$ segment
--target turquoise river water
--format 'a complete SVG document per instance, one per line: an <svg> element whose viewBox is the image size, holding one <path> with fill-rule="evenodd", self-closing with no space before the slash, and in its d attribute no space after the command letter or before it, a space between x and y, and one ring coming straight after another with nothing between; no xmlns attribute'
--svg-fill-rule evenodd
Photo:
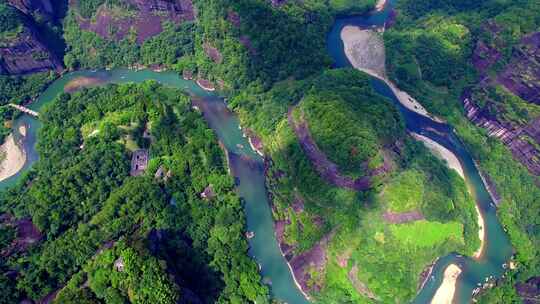
<svg viewBox="0 0 540 304"><path fill-rule="evenodd" d="M250 247L249 254L259 264L264 282L270 285L273 296L291 304L309 303L296 285L286 261L280 252L274 232L272 216L265 184L263 159L251 149L247 139L243 134L238 119L227 107L223 99L215 94L204 91L192 81L183 80L178 74L170 72L155 72L148 70L137 71L125 69L116 69L109 71L80 71L67 74L52 83L29 108L38 111L62 92L66 84L77 77L88 77L99 78L103 84L114 83L141 82L147 80L155 80L167 86L182 89L199 98L197 104L208 122L228 151L231 171L238 181L238 193L244 199L248 230L254 232L255 236L249 240ZM412 303L429 303L442 281L444 269L451 263L457 263L463 271L458 280L458 287L455 299L455 303L469 303L474 289L488 278L498 278L504 274L503 264L508 261L512 253L512 247L496 216L496 209L482 181L478 171L471 157L454 133L451 126L435 122L406 109L401 106L389 88L381 81L373 80L373 86L378 92L394 101L405 118L408 130L427 136L454 152L464 168L467 183L476 199L484 217L487 240L484 252L480 260L474 260L455 253L438 259L432 270L432 275ZM337 68L350 66L343 52L343 44L340 38L340 31L345 25L372 26L379 26L386 21L393 1L381 12L369 15L339 18L328 37L328 49L335 61ZM13 185L24 175L39 158L35 146L40 125L39 121L27 115L23 115L15 121L13 131L16 138L21 138L17 127L24 125L28 126L27 136L21 139L27 158L24 168L16 175L0 183L0 190Z"/></svg>

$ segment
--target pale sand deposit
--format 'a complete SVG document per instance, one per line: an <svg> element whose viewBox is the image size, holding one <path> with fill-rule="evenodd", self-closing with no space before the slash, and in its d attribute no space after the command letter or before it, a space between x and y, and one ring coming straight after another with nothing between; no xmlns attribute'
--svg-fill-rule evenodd
<svg viewBox="0 0 540 304"><path fill-rule="evenodd" d="M457 279L462 271L456 264L451 264L445 269L443 281L441 285L437 290L430 304L452 304L456 288Z"/></svg>
<svg viewBox="0 0 540 304"><path fill-rule="evenodd" d="M465 179L464 174L463 168L454 153L453 153L441 145L430 139L426 137L416 133L410 133L414 138L423 142L426 146L429 149L436 155L440 156L441 158L445 160L449 167L457 171L460 176ZM479 229L478 232L481 243L479 249L475 252L473 256L475 259L479 259L481 257L485 244L485 238L484 219L477 205L475 205L476 210L478 217L477 217Z"/></svg>
<svg viewBox="0 0 540 304"><path fill-rule="evenodd" d="M13 134L10 134L6 139L4 143L0 147L0 153L4 154L5 157L0 164L0 182L14 175L21 170L24 165L26 161L26 155L23 150L21 150L15 141Z"/></svg>
<svg viewBox="0 0 540 304"><path fill-rule="evenodd" d="M479 249L473 254L473 258L478 259L480 259L482 255L484 247L485 247L485 231L484 227L485 225L483 216L480 211L480 210L476 204L475 207L478 217L478 223L479 229L478 234L479 232L479 238L481 242Z"/></svg>
<svg viewBox="0 0 540 304"><path fill-rule="evenodd" d="M356 26L346 26L342 29L341 38L344 44L344 48L346 56L351 63L353 67L381 80L385 82L390 88L401 104L410 110L429 118L438 122L443 122L442 120L432 115L417 101L407 93L398 89L386 76L385 61L385 53L384 42L380 34L373 30L367 29L362 29Z"/></svg>
<svg viewBox="0 0 540 304"><path fill-rule="evenodd" d="M22 124L21 124L18 129L19 133L22 137L26 137L27 132L27 128L26 125Z"/></svg>
<svg viewBox="0 0 540 304"><path fill-rule="evenodd" d="M423 142L426 147L434 154L445 160L449 168L455 170L464 180L465 178L464 171L462 166L455 154L441 145L434 141L429 138L419 134L412 132L411 135L416 139Z"/></svg>
<svg viewBox="0 0 540 304"><path fill-rule="evenodd" d="M375 11L378 12L382 11L385 7L387 1L385 0L378 0L376 5L375 7Z"/></svg>
<svg viewBox="0 0 540 304"><path fill-rule="evenodd" d="M72 93L82 88L92 86L96 86L100 84L104 83L104 80L99 78L82 76L80 77L75 78L67 83L64 88L64 91L68 93Z"/></svg>

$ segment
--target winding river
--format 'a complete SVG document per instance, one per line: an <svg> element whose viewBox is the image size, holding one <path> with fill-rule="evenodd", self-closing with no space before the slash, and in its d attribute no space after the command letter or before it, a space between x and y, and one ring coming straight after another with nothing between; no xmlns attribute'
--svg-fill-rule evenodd
<svg viewBox="0 0 540 304"><path fill-rule="evenodd" d="M458 279L456 292L454 296L454 303L471 303L473 291L488 281L499 278L504 275L505 269L503 265L508 262L511 257L513 250L508 237L497 218L496 207L487 190L472 158L454 132L452 126L434 121L427 117L410 110L401 104L389 86L385 82L372 77L372 86L378 93L391 99L401 112L405 120L406 126L409 131L421 134L433 140L454 153L457 157L463 169L467 186L475 199L478 207L484 218L485 241L483 250L479 259L465 257L455 253L439 258L433 267L431 274L413 302L414 304L429 303L442 282L445 269L451 264L456 264L461 268L462 272ZM328 36L328 49L335 62L336 68L352 66L345 54L343 41L341 39L341 31L346 26L356 26L360 28L383 27L390 15L391 10L396 0L388 0L383 11L366 16L358 16L339 18Z"/></svg>
<svg viewBox="0 0 540 304"><path fill-rule="evenodd" d="M247 230L254 232L254 237L249 240L250 247L249 253L259 264L264 282L270 285L273 296L292 304L309 303L295 283L290 270L279 249L274 233L272 215L266 191L263 160L250 146L240 127L237 117L229 111L222 98L215 94L204 91L192 81L186 81L173 72L156 72L148 70L137 71L125 69L115 69L110 71L80 71L67 74L50 85L35 102L30 105L31 109L38 111L62 92L69 82L80 77L89 77L101 80L99 84L114 83L141 82L147 80L155 80L167 86L182 89L197 97L197 104L203 112L205 118L229 153L229 160L232 173L239 181L238 192L245 202L245 212L247 220ZM490 278L500 278L504 273L503 264L508 261L512 253L512 247L496 216L496 209L484 185L477 169L471 157L454 133L451 126L433 121L402 106L384 82L374 79L373 86L378 92L394 101L403 115L409 130L426 136L455 153L464 169L467 184L475 197L485 220L485 230L487 239L482 256L479 260L461 256L456 253L440 258L434 266L431 275L413 303L429 303L442 281L444 270L452 263L459 265L463 272L458 279L457 291L455 297L455 303L470 303L473 290ZM355 25L363 27L373 25L379 26L386 21L393 1L389 1L388 5L383 11L367 16L362 16L339 18L328 38L328 48L338 67L350 66L344 52L340 34L342 28L347 25ZM17 128L24 123L28 128L27 136L22 139L27 158L24 168L16 175L0 183L0 190L13 185L28 171L38 158L35 146L40 122L25 114L15 121L13 129L16 138L21 138Z"/></svg>

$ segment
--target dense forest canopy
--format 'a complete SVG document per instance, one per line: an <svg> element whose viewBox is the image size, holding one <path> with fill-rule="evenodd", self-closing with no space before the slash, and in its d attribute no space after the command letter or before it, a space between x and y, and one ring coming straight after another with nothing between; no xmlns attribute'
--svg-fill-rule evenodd
<svg viewBox="0 0 540 304"><path fill-rule="evenodd" d="M44 125L40 133L39 149L42 159L22 182L2 196L2 211L21 217L30 217L39 230L45 232L44 240L27 254L20 252L2 261L2 269L16 269L18 273L17 285L10 286L9 294L16 298L25 295L37 300L66 285L57 299L58 303L78 303L79 295L91 303L103 300L110 303L129 297L134 302L175 303L179 298L193 296L208 304L218 300L239 303L266 299L267 289L261 285L256 264L246 256L247 243L243 236L244 223L240 200L233 191L233 182L225 169L224 157L213 134L207 127L200 114L191 110L188 97L181 92L163 88L152 81L141 85L126 85L84 90L78 93L62 95L49 105L42 118ZM150 149L152 159L146 176L129 177L129 158L131 145ZM104 281L104 273L115 254L123 258L125 271ZM203 200L199 195L211 183L216 196L210 201ZM154 179L154 174L160 167L170 172L167 180ZM145 126L151 126L152 143L142 137ZM156 239L155 233L173 237ZM89 134L85 132L88 125L95 129ZM90 287L83 285L87 279ZM2 237L9 237L8 230ZM112 245L113 249L101 250Z"/></svg>
<svg viewBox="0 0 540 304"><path fill-rule="evenodd" d="M303 256L325 242L327 262L322 268L300 269L311 276L305 284L313 298L321 302L364 302L373 295L383 302L411 300L416 293L418 276L436 258L452 251L470 255L479 247L474 203L463 180L405 132L403 121L394 105L374 92L366 75L350 69L330 70L332 62L326 50L326 35L337 15L366 12L375 6L375 0L330 0L280 1L252 0L193 0L196 20L163 20L159 33L141 40L135 26L121 37L115 35L125 20L142 21L136 3L127 0L74 1L63 7L60 20L32 17L41 36L51 43L69 70L148 66L170 69L196 79L208 79L229 98L229 106L239 114L242 124L261 137L268 157L267 180L276 223L285 223L280 242L290 247L290 256ZM267 303L268 287L262 284L256 263L248 257L242 203L234 191L234 182L227 172L225 159L214 135L184 93L148 81L141 85L113 85L59 96L44 112L38 146L41 159L19 185L0 195L0 212L30 220L43 235L39 243L0 259L0 301L40 299L60 289L56 303L117 303L132 302L175 303L179 300L209 303ZM485 303L510 303L519 300L512 285L540 273L539 184L502 144L466 120L459 97L468 90L489 115L516 125L529 123L540 114L540 108L505 89L502 85L483 87L476 83L486 75L497 76L510 64L524 36L540 30L540 4L533 0L398 0L396 22L384 34L389 78L434 113L450 121L484 171L492 178L502 198L500 216L516 250L517 270L480 299ZM0 76L0 114L6 122L18 117L6 104L30 102L56 77L52 72L20 76ZM312 140L346 178L369 177L369 188L355 192L320 174L287 117L290 112L294 122L306 121ZM24 19L16 8L0 3L0 35L2 44L18 30ZM129 176L129 158L137 149L149 149L150 165L144 176ZM497 61L481 72L473 62L479 41L501 53ZM5 249L16 240L17 229L13 223L0 226L0 246ZM412 213L420 219L409 223L391 222L391 214ZM99 13L112 19L106 30L92 26ZM216 196L208 201L199 196L210 183ZM166 181L153 176L159 169L172 173ZM10 132L9 124L1 124L0 141ZM9 270L17 271L17 284L13 284ZM160 17L168 12L153 12ZM410 235L420 236L411 242Z"/></svg>
<svg viewBox="0 0 540 304"><path fill-rule="evenodd" d="M538 274L540 265L540 238L538 223L539 206L536 202L540 196L537 179L515 160L507 148L497 139L488 137L485 130L473 126L463 115L463 94L469 94L483 116L513 128L523 128L532 123L540 112L537 104L525 100L508 89L504 80L505 71L512 71L519 82L536 81L534 76L527 76L527 69L534 69L529 63L523 68L516 64L516 58L520 58L523 38L540 30L540 6L538 1L440 1L436 0L414 1L397 1L399 16L395 25L384 36L387 53L387 64L389 75L403 89L409 92L431 111L448 119L456 129L475 159L479 162L481 170L492 178L502 199L499 215L509 234L516 251L516 259L519 265L510 278L481 298L486 303L502 303L519 302L513 284ZM537 145L529 137L528 142Z"/></svg>

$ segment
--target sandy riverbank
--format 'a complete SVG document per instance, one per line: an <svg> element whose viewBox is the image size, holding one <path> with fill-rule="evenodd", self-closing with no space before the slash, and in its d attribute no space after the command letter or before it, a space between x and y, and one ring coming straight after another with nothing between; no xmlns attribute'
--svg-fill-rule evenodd
<svg viewBox="0 0 540 304"><path fill-rule="evenodd" d="M479 207L476 204L475 207L477 214L479 230L478 232L479 234L479 238L481 242L479 249L473 254L473 258L478 259L480 259L482 255L484 247L485 247L485 224L483 216L480 211Z"/></svg>
<svg viewBox="0 0 540 304"><path fill-rule="evenodd" d="M26 135L26 126L23 124L19 126L19 135L20 133L22 137L25 137Z"/></svg>
<svg viewBox="0 0 540 304"><path fill-rule="evenodd" d="M378 12L382 11L385 8L387 0L378 0L375 7L375 11Z"/></svg>
<svg viewBox="0 0 540 304"><path fill-rule="evenodd" d="M0 151L5 157L0 164L0 182L14 175L21 170L24 165L26 161L26 155L24 151L18 146L12 133L6 139L4 143L0 147Z"/></svg>
<svg viewBox="0 0 540 304"><path fill-rule="evenodd" d="M401 104L410 110L438 122L444 122L440 119L432 115L417 101L407 93L398 89L386 76L385 62L386 62L384 42L380 34L373 30L369 29L362 29L356 26L346 26L342 29L341 38L344 44L344 49L346 56L353 67L381 80L388 85Z"/></svg>
<svg viewBox="0 0 540 304"><path fill-rule="evenodd" d="M426 137L416 133L410 133L414 138L423 142L433 153L438 155L446 161L449 167L457 171L459 175L463 178L465 178L463 169L460 163L455 154L450 151L441 145L430 139ZM475 203L475 208L477 213L477 217L479 229L478 231L481 244L478 250L474 253L473 257L478 260L481 256L485 245L485 228L484 219L477 205Z"/></svg>
<svg viewBox="0 0 540 304"><path fill-rule="evenodd" d="M455 154L441 145L427 137L413 132L411 135L416 139L423 142L426 147L434 154L437 155L446 161L448 167L454 170L464 179L465 179L464 171L462 166Z"/></svg>
<svg viewBox="0 0 540 304"><path fill-rule="evenodd" d="M82 88L92 86L96 86L104 83L105 81L102 79L94 77L86 77L83 76L75 78L74 79L70 81L65 85L64 90L67 93L72 93Z"/></svg>
<svg viewBox="0 0 540 304"><path fill-rule="evenodd" d="M451 264L445 269L443 281L441 285L437 290L430 304L452 304L454 296L456 289L457 278L458 278L462 271L456 264Z"/></svg>

